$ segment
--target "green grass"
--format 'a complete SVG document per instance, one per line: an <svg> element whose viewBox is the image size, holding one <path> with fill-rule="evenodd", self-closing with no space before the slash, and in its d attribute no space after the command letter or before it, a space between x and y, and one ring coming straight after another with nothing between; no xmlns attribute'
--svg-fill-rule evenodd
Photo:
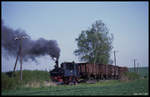
<svg viewBox="0 0 150 97"><path fill-rule="evenodd" d="M2 95L60 95L58 96L63 95L96 95L134 95L139 94L143 95L147 94L148 96L148 79L138 79L140 80L136 80L127 82L121 82L117 80L111 80L102 82L98 82L95 84L89 84L83 83L85 84L71 85L73 86L67 85L53 86L49 87L33 88L23 88L14 90L4 91L3 90Z"/></svg>
<svg viewBox="0 0 150 97"><path fill-rule="evenodd" d="M23 80L24 81L20 82L20 72L18 71L16 72L16 76L13 78L8 77L5 73L1 73L1 78L2 82L1 85L2 91L2 95L55 95L78 95L143 95L148 94L148 79L150 78L146 78L142 79L140 78L135 80L129 81L110 80L106 81L100 81L94 84L90 84L84 83L76 85L68 85L50 86L41 86L36 88L30 87L25 87L24 85L28 83L36 82L51 81L49 77L49 73L45 71L40 71L36 70L34 71L24 70L23 73ZM141 68L139 74L143 77L146 75L148 75L148 68ZM127 76L132 78L136 76L130 72ZM130 71L134 70L132 68L128 70Z"/></svg>

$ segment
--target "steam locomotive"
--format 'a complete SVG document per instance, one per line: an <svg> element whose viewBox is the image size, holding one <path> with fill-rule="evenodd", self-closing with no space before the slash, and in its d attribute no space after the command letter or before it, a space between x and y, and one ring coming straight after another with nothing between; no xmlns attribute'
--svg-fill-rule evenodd
<svg viewBox="0 0 150 97"><path fill-rule="evenodd" d="M54 62L56 63L55 68L51 71L50 72L50 76L53 81L61 84L67 84L72 83L77 84L75 83L85 82L89 80L90 78L90 80L95 79L95 80L112 79L119 79L124 72L128 72L128 68L126 67L121 67L108 64L95 64L83 63L67 62L62 63L60 67L58 67L58 61Z"/></svg>

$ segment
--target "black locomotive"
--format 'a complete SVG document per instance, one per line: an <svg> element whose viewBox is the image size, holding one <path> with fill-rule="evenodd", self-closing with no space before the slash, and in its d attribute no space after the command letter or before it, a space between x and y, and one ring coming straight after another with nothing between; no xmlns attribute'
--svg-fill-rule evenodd
<svg viewBox="0 0 150 97"><path fill-rule="evenodd" d="M59 68L57 64L55 67L51 72L50 70L50 76L53 81L62 83L67 84L71 83L69 82L77 83L78 82L78 78L80 77L77 67L79 67L76 65L79 65L73 62L65 62L61 64L61 68L60 66Z"/></svg>

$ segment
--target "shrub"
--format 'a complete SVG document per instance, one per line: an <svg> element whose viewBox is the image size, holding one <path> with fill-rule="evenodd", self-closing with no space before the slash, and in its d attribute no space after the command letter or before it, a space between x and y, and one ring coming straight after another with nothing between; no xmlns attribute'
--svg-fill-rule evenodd
<svg viewBox="0 0 150 97"><path fill-rule="evenodd" d="M23 75L22 79L24 80L20 81L20 71L16 71L14 74L14 76L11 76L11 72L2 73L1 79L2 81L1 85L2 83L2 89L14 89L22 87L28 84L29 85L31 84L29 83L34 83L33 86L35 83L35 82L39 84L40 82L40 84L44 82L45 81L50 81L49 73L45 71L41 71L35 70L34 71L28 70L23 70L23 74L22 72Z"/></svg>
<svg viewBox="0 0 150 97"><path fill-rule="evenodd" d="M2 89L15 89L17 85L17 83L14 78L10 77L7 77L9 76L3 73L2 74L2 80L1 78L2 81L1 86L2 84Z"/></svg>
<svg viewBox="0 0 150 97"><path fill-rule="evenodd" d="M140 78L140 75L134 72L124 72L122 75L120 80L125 81L131 80L135 80Z"/></svg>

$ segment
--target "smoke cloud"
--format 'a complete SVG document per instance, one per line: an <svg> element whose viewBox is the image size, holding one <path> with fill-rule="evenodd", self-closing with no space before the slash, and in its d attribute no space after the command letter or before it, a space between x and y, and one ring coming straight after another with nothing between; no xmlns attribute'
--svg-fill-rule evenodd
<svg viewBox="0 0 150 97"><path fill-rule="evenodd" d="M16 56L19 50L19 45L20 41L19 40L15 40L16 37L20 37L25 36L27 37L27 39L23 39L22 42L22 52L23 60L26 61L29 59L31 59L36 61L35 57L36 58L37 57L46 55L50 55L51 58L54 58L59 59L60 53L60 48L59 48L57 43L56 40L47 40L43 38L39 38L38 40L32 40L30 36L26 34L26 32L22 30L13 30L13 29L8 27L5 25L4 24L2 20L2 28L1 32L2 32L1 36L2 40L2 48L6 50L7 51L7 55L12 56Z"/></svg>

